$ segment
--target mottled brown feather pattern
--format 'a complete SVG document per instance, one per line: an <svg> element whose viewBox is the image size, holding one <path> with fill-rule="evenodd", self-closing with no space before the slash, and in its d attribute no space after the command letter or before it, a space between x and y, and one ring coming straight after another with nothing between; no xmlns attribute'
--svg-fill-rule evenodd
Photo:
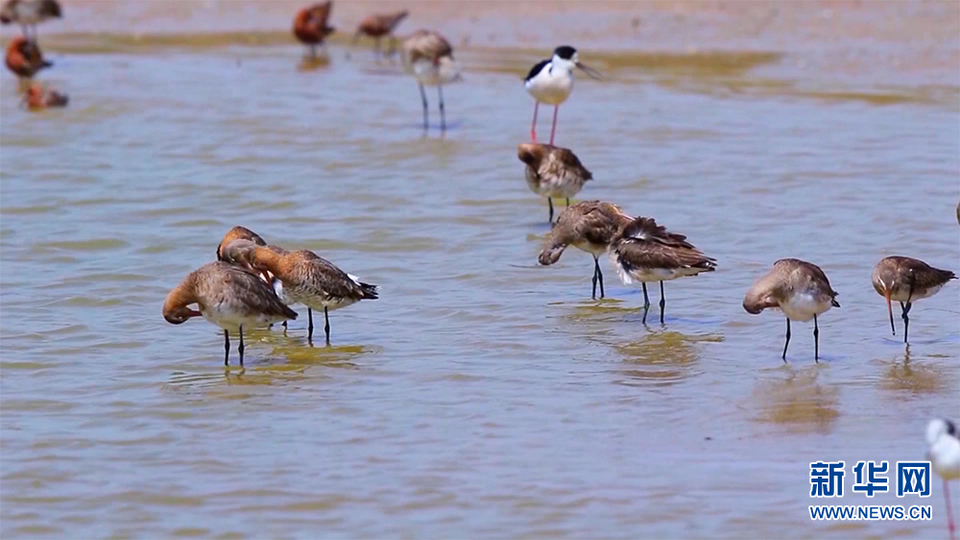
<svg viewBox="0 0 960 540"><path fill-rule="evenodd" d="M54 0L8 0L0 10L0 23L5 24L15 23L20 24L37 24L45 20L52 18L62 18L62 12L59 3Z"/></svg>
<svg viewBox="0 0 960 540"><path fill-rule="evenodd" d="M279 320L296 319L297 313L282 303L271 288L267 285L255 274L239 267L220 261L216 261L205 265L187 275L183 282L170 292L163 306L163 317L173 324L179 324L191 317L217 310L230 311L241 317L255 319L260 317ZM191 310L187 307L194 302L199 306L199 312Z"/></svg>
<svg viewBox="0 0 960 540"><path fill-rule="evenodd" d="M586 169L575 154L569 149L546 144L532 143L518 144L518 158L527 165L524 173L530 190L542 196L566 198L576 195L587 181L592 180L592 173Z"/></svg>
<svg viewBox="0 0 960 540"><path fill-rule="evenodd" d="M538 260L543 265L550 265L558 260L567 246L571 245L596 256L606 251L612 242L618 231L633 219L614 204L594 200L581 202L571 206L563 211L547 236Z"/></svg>
<svg viewBox="0 0 960 540"><path fill-rule="evenodd" d="M394 13L372 14L367 16L358 24L357 34L364 34L374 38L384 36L391 33L402 20L408 16L408 12L405 10Z"/></svg>
<svg viewBox="0 0 960 540"><path fill-rule="evenodd" d="M422 59L432 60L436 65L440 58L447 56L452 58L453 50L449 42L439 33L424 29L420 29L404 39L401 46L407 62L412 63Z"/></svg>
<svg viewBox="0 0 960 540"><path fill-rule="evenodd" d="M910 295L912 290L912 295L924 295L928 290L942 286L951 280L957 277L952 271L935 268L920 260L908 257L898 256L891 256L883 259L876 265L872 277L873 286L879 294L884 295L888 292L894 297L906 297Z"/></svg>
<svg viewBox="0 0 960 540"><path fill-rule="evenodd" d="M670 232L663 226L657 224L654 218L638 217L624 227L613 241L616 258L621 266L628 272L634 269L688 269L706 272L715 270L715 259L707 256L687 241L684 235Z"/></svg>
<svg viewBox="0 0 960 540"><path fill-rule="evenodd" d="M342 304L350 304L363 299L377 299L376 286L355 281L346 273L328 261L307 250L302 250L280 253L265 247L255 246L252 250L252 264L256 269L268 271L282 282L285 296L314 309L334 308Z"/></svg>

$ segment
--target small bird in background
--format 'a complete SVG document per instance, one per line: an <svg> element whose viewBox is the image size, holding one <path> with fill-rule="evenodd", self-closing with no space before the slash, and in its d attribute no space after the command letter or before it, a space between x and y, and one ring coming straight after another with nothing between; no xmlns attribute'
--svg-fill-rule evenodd
<svg viewBox="0 0 960 540"><path fill-rule="evenodd" d="M956 527L953 515L948 482L960 478L960 442L956 426L952 421L945 419L934 419L929 422L926 431L926 437L928 445L927 458L931 463L931 468L943 479L944 495L947 509L948 527L951 540L955 538Z"/></svg>
<svg viewBox="0 0 960 540"><path fill-rule="evenodd" d="M833 290L826 275L821 268L811 263L796 259L789 258L776 261L769 273L757 280L747 292L742 306L748 313L758 314L767 308L778 308L786 315L787 325L786 338L782 358L786 363L786 354L791 335L790 320L805 322L814 319L815 359L818 363L818 343L819 333L817 317L833 307L839 308L840 304L835 299L838 293Z"/></svg>
<svg viewBox="0 0 960 540"><path fill-rule="evenodd" d="M34 111L48 108L65 107L68 103L68 96L51 89L46 88L36 83L32 83L27 88L24 97L24 103L27 108Z"/></svg>
<svg viewBox="0 0 960 540"><path fill-rule="evenodd" d="M687 241L684 235L670 232L663 226L657 224L653 218L637 217L621 229L613 239L610 249L610 259L625 285L640 281L644 295L644 309L643 324L645 324L650 304L646 286L646 282L660 282L660 323L664 324L665 299L663 282L683 277L694 276L704 272L714 272L716 267L716 260L707 256Z"/></svg>
<svg viewBox="0 0 960 540"><path fill-rule="evenodd" d="M423 106L423 123L424 131L428 130L428 105L424 86L436 86L438 90L439 106L441 121L441 132L446 130L444 99L442 90L442 86L461 79L459 67L453 58L453 49L447 40L437 32L421 29L404 39L401 44L403 65L407 72L413 75L417 79Z"/></svg>
<svg viewBox="0 0 960 540"><path fill-rule="evenodd" d="M309 58L313 59L317 58L317 45L324 45L327 37L336 30L327 24L332 7L332 0L325 1L303 8L296 13L293 23L293 33L298 40L309 47Z"/></svg>
<svg viewBox="0 0 960 540"><path fill-rule="evenodd" d="M386 56L391 56L397 50L397 39L393 32L396 27L408 16L408 11L403 10L393 13L382 13L369 15L360 22L353 38L353 45L355 45L361 36L365 35L375 39L375 54L379 56L382 53L381 48L381 39L388 36L390 40L390 47L386 52Z"/></svg>
<svg viewBox="0 0 960 540"><path fill-rule="evenodd" d="M7 47L5 57L5 63L8 69L22 79L31 79L36 73L45 68L52 67L52 63L44 59L41 51L35 42L23 37L19 36L10 41Z"/></svg>
<svg viewBox="0 0 960 540"><path fill-rule="evenodd" d="M899 301L904 323L904 344L908 339L909 313L914 301L932 296L938 292L946 283L958 277L951 271L934 268L921 260L900 256L891 256L880 260L873 270L872 283L875 290L886 299L892 334L896 335L891 301Z"/></svg>
<svg viewBox="0 0 960 540"><path fill-rule="evenodd" d="M281 302L272 289L257 275L247 270L218 260L205 265L187 275L182 282L169 293L163 305L162 313L165 320L172 324L179 325L194 317L201 316L209 322L224 329L224 365L229 366L230 332L239 336L238 352L241 367L244 361L244 348L243 333L245 328L265 327L274 323L297 318L297 313ZM195 304L198 309L189 308Z"/></svg>
<svg viewBox="0 0 960 540"><path fill-rule="evenodd" d="M62 10L57 0L8 0L0 10L0 24L4 25L14 23L20 25L23 38L38 42L37 24L52 18L62 18Z"/></svg>
<svg viewBox="0 0 960 540"><path fill-rule="evenodd" d="M533 66L525 79L525 89L535 98L535 106L531 128L531 141L536 143L536 127L539 104L553 105L555 107L551 132L550 145L554 144L555 133L559 107L569 96L572 91L574 83L573 69L578 68L594 79L600 79L601 75L595 70L580 62L577 50L570 46L565 45L556 48L551 59L544 60Z"/></svg>
<svg viewBox="0 0 960 540"><path fill-rule="evenodd" d="M613 240L621 228L629 224L634 219L627 215L617 205L599 201L584 201L569 207L562 212L547 237L537 261L544 266L552 265L557 262L567 246L572 245L592 255L595 263L594 274L592 278L592 298L596 300L597 286L599 282L600 299L605 297L603 277L598 258L607 252Z"/></svg>
<svg viewBox="0 0 960 540"><path fill-rule="evenodd" d="M585 183L592 179L592 173L584 167L578 158L570 149L535 143L518 144L518 158L527 165L525 169L525 178L530 190L537 194L548 198L549 216L547 221L553 222L554 209L551 198L565 198L567 207L571 205L569 199L579 193Z"/></svg>

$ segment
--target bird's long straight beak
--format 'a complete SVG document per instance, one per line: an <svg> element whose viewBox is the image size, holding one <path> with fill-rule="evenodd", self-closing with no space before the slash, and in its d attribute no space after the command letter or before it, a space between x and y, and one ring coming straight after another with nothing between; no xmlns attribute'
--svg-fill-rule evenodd
<svg viewBox="0 0 960 540"><path fill-rule="evenodd" d="M888 306L888 311L891 327L892 333L894 336L896 335L892 311L891 295L889 290L885 290L885 294L886 302Z"/></svg>
<svg viewBox="0 0 960 540"><path fill-rule="evenodd" d="M589 76L597 80L602 80L602 75L598 72L592 68L580 62L576 62L576 66Z"/></svg>

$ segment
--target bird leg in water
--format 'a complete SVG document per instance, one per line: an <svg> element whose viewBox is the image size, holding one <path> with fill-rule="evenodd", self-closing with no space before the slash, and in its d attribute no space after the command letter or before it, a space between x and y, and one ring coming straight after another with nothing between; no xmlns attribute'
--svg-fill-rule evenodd
<svg viewBox="0 0 960 540"><path fill-rule="evenodd" d="M814 322L815 324L813 333L815 340L815 362L819 363L818 362L818 343L819 333L817 317L818 316L814 315Z"/></svg>
<svg viewBox="0 0 960 540"><path fill-rule="evenodd" d="M786 364L786 355L791 335L790 322L789 317L786 320L786 336L785 343L782 355L782 359Z"/></svg>
<svg viewBox="0 0 960 540"><path fill-rule="evenodd" d="M905 326L904 331L904 343L907 343L908 336L908 332L909 320L908 314L912 306L912 305L909 301L905 304L901 302L902 313L902 317Z"/></svg>
<svg viewBox="0 0 960 540"><path fill-rule="evenodd" d="M326 339L326 345L329 346L330 344L330 326L328 314L328 308L324 306L325 325L324 327Z"/></svg>
<svg viewBox="0 0 960 540"><path fill-rule="evenodd" d="M242 325L238 327L239 333L239 344L238 348L240 361L240 366L243 367L244 363L244 348L243 331Z"/></svg>
<svg viewBox="0 0 960 540"><path fill-rule="evenodd" d="M441 131L445 131L446 127L445 120L445 109L443 96L442 89L442 84L438 84L438 89L439 107L441 119Z"/></svg>
<svg viewBox="0 0 960 540"><path fill-rule="evenodd" d="M225 352L224 365L229 367L229 349L230 351L229 335L228 331L224 328L224 346Z"/></svg>
<svg viewBox="0 0 960 540"><path fill-rule="evenodd" d="M660 288L661 296L659 305L660 307L660 320L662 326L664 322L665 299L663 281L660 281Z"/></svg>
<svg viewBox="0 0 960 540"><path fill-rule="evenodd" d="M428 127L428 105L426 96L424 88L422 84L419 84L419 90L421 95L422 101L424 122L423 125L424 131L427 131Z"/></svg>
<svg viewBox="0 0 960 540"><path fill-rule="evenodd" d="M308 341L312 346L312 335L314 328L312 316L312 310L308 306Z"/></svg>
<svg viewBox="0 0 960 540"><path fill-rule="evenodd" d="M551 224L553 221L554 209L552 203L552 199L548 196L549 214L548 220Z"/></svg>
<svg viewBox="0 0 960 540"><path fill-rule="evenodd" d="M646 326L646 320L650 304L649 300L646 286L645 282L642 282L642 288L644 296L644 314L642 322Z"/></svg>

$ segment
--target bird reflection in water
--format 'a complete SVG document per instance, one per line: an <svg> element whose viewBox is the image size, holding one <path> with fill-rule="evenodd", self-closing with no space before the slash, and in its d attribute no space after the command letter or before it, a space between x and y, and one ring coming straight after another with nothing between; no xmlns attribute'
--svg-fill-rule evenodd
<svg viewBox="0 0 960 540"><path fill-rule="evenodd" d="M647 333L641 340L613 346L615 351L623 357L623 365L617 370L629 378L617 383L634 386L643 385L669 386L689 377L700 374L702 370L697 367L699 356L698 343L723 341L720 335L705 335L691 336L672 331Z"/></svg>
<svg viewBox="0 0 960 540"><path fill-rule="evenodd" d="M950 365L944 361L950 359L945 354L943 358L933 358L931 362L925 362L926 357L911 358L909 345L907 345L903 356L897 355L891 360L878 360L874 362L886 366L881 382L881 388L897 392L907 392L917 395L940 393L945 392L948 388L945 382L950 376L943 368Z"/></svg>
<svg viewBox="0 0 960 540"><path fill-rule="evenodd" d="M320 70L329 67L330 63L330 58L326 54L314 57L306 56L300 59L297 65L297 70L303 72Z"/></svg>
<svg viewBox="0 0 960 540"><path fill-rule="evenodd" d="M751 399L754 403L749 406L758 413L757 420L781 425L793 432L804 433L812 432L821 433L829 433L839 415L838 408L839 387L832 385L824 385L817 381L818 373L816 369L805 369L798 371L793 369L783 380L759 379Z"/></svg>

